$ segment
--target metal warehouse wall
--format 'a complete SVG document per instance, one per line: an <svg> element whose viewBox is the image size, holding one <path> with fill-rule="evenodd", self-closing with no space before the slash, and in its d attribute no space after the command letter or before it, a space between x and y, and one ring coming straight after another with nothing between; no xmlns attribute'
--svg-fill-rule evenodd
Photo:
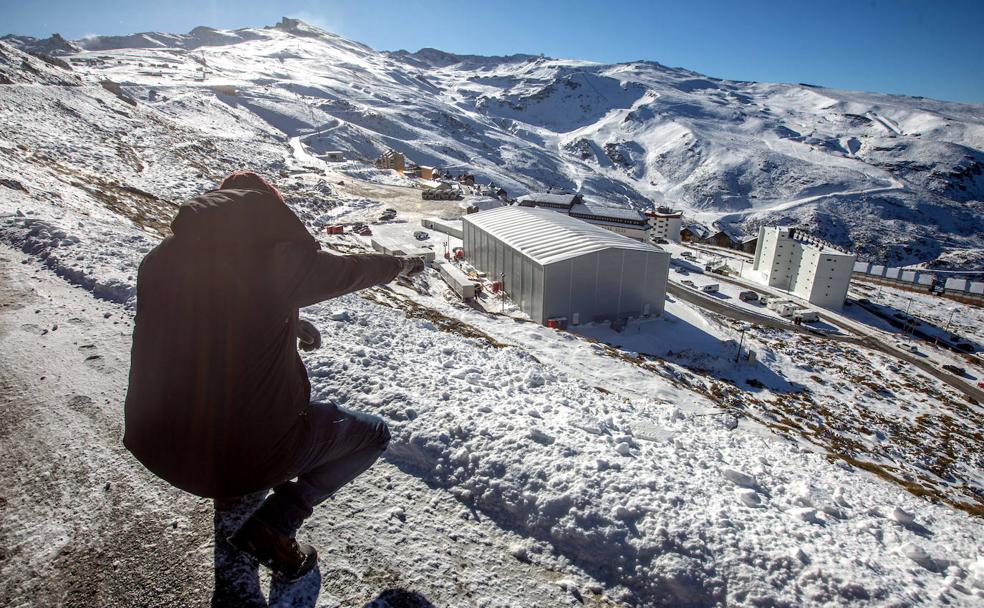
<svg viewBox="0 0 984 608"><path fill-rule="evenodd" d="M665 287L668 276L669 254L654 249L651 253L639 251L608 249L545 266L545 288L544 319L566 317L570 323L578 323L662 314L665 302Z"/></svg>
<svg viewBox="0 0 984 608"><path fill-rule="evenodd" d="M491 280L498 280L503 275L504 285L512 301L535 321L542 323L553 317L566 317L570 323L581 323L647 314L654 315L662 313L665 302L665 292L669 269L669 254L654 248L651 252L614 249L607 249L582 255L542 266L474 225L465 221L463 238L466 256L475 267L488 273Z"/></svg>
<svg viewBox="0 0 984 608"><path fill-rule="evenodd" d="M543 287L543 268L525 255L504 244L484 231L467 222L464 225L463 243L466 256L475 267L488 273L490 280L499 280L502 274L504 286L511 300L533 319L543 323L542 309Z"/></svg>

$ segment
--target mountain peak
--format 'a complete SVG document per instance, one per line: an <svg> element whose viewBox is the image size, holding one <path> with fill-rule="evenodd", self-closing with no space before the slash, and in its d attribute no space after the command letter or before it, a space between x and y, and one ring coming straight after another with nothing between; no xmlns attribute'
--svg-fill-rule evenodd
<svg viewBox="0 0 984 608"><path fill-rule="evenodd" d="M49 38L41 39L28 36L7 35L1 39L10 43L26 52L49 55L61 55L74 53L80 50L78 46L65 39L58 33L54 33Z"/></svg>
<svg viewBox="0 0 984 608"><path fill-rule="evenodd" d="M284 16L281 21L268 29L275 29L299 36L314 37L318 37L327 35L334 36L333 34L315 26L308 24L300 19Z"/></svg>

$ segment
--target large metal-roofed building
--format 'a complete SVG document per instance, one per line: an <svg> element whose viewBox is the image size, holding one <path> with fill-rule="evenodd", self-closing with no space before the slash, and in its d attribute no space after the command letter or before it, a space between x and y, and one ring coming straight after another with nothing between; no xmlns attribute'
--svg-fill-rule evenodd
<svg viewBox="0 0 984 608"><path fill-rule="evenodd" d="M501 280L512 301L534 320L540 323L562 318L572 325L588 322L657 315L663 312L670 257L667 252L569 216L544 209L510 206L465 216L463 220L463 241L466 258L478 269L487 272L492 280Z"/></svg>

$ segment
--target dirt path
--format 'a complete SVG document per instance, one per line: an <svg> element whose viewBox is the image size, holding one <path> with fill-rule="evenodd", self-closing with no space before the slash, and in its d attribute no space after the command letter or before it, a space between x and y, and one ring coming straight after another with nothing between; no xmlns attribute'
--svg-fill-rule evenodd
<svg viewBox="0 0 984 608"><path fill-rule="evenodd" d="M200 606L206 588L198 572L209 553L210 505L167 487L146 473L125 451L120 442L122 430L121 400L124 388L129 324L117 307L96 300L54 278L46 269L20 262L24 255L5 247L0 250L0 320L2 390L0 416L0 594L10 606Z"/></svg>
<svg viewBox="0 0 984 608"><path fill-rule="evenodd" d="M208 606L213 581L212 502L185 494L150 475L122 446L122 409L132 324L128 313L68 284L18 251L0 245L0 435L0 594L6 606ZM270 603L279 606L365 606L389 589L412 589L428 602L412 606L612 606L597 596L579 596L566 590L568 578L590 579L544 548L517 560L515 546L530 546L528 539L495 526L455 497L383 461L316 511L299 534L320 549L320 595L315 603ZM265 590L270 581L265 573L260 576Z"/></svg>

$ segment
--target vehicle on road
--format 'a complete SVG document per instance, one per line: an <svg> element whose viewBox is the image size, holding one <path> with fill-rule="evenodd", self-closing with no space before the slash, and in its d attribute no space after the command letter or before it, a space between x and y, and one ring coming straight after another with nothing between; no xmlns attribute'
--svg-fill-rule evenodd
<svg viewBox="0 0 984 608"><path fill-rule="evenodd" d="M918 354L919 352L918 347L913 344L908 343L904 342L896 342L895 346L900 349L910 352Z"/></svg>
<svg viewBox="0 0 984 608"><path fill-rule="evenodd" d="M681 283L688 286L692 288L696 288L696 284L693 281L689 280L682 280Z"/></svg>
<svg viewBox="0 0 984 608"><path fill-rule="evenodd" d="M428 232L422 231L415 231L413 234L414 238L418 240L425 240L429 239L430 236Z"/></svg>
<svg viewBox="0 0 984 608"><path fill-rule="evenodd" d="M712 284L701 285L701 291L707 293L715 293L719 292L719 284L714 283Z"/></svg>
<svg viewBox="0 0 984 608"><path fill-rule="evenodd" d="M819 314L815 311L804 309L799 310L795 311L793 315L794 321L803 322L815 322L819 321Z"/></svg>
<svg viewBox="0 0 984 608"><path fill-rule="evenodd" d="M945 370L950 372L956 375L961 376L965 375L966 371L965 369L951 364L945 364L940 367Z"/></svg>
<svg viewBox="0 0 984 608"><path fill-rule="evenodd" d="M739 293L739 299L743 301L755 301L760 299L759 295L757 292L750 290L746 290Z"/></svg>

